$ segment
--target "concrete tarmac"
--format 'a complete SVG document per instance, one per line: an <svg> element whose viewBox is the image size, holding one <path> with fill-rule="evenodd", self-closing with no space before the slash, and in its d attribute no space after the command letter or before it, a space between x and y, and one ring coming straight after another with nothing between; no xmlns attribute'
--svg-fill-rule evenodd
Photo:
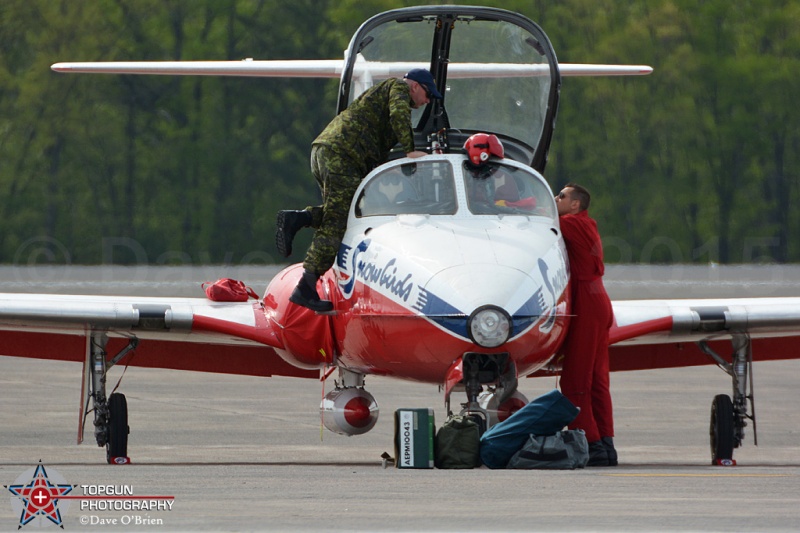
<svg viewBox="0 0 800 533"><path fill-rule="evenodd" d="M764 531L796 531L800 522L800 418L798 384L800 361L756 363L754 373L759 446L754 446L751 425L744 446L734 452L738 467L711 467L708 437L710 404L714 395L731 391L731 379L715 367L616 373L612 378L620 466L569 471L441 470L402 470L382 467L381 452L393 453L393 412L399 408L433 407L438 427L445 418L441 395L435 386L367 377L367 386L381 405L381 418L373 431L359 437L343 437L321 429L318 407L323 391L320 382L287 378L258 378L135 368L127 369L119 389L128 398L131 466L105 465L105 451L93 445L90 421L85 444L76 445L81 369L77 364L0 357L0 479L5 487L27 482L40 460L53 480L75 485L74 496L105 490L143 496L172 496L172 510L130 509L131 499L71 500L62 514L64 531ZM0 507L0 531L17 530L21 519L10 492ZM523 380L519 388L531 399L555 387L555 377ZM638 282L609 279L609 288L619 283L618 293ZM113 369L109 382L112 389L123 369ZM757 285L767 277L763 272L753 277ZM117 293L135 293L123 284ZM123 500L129 507L113 510ZM645 275L664 281L659 273ZM736 292L749 290L740 284Z"/></svg>

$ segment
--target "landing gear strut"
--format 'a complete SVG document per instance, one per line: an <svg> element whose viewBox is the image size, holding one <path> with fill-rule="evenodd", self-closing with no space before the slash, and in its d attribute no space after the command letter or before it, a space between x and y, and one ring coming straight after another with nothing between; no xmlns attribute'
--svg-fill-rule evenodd
<svg viewBox="0 0 800 533"><path fill-rule="evenodd" d="M701 350L712 358L722 370L731 376L733 386L732 397L722 394L715 397L711 407L710 438L712 464L727 466L735 465L733 458L733 449L740 447L743 442L748 419L752 420L753 426L754 444L757 445L756 423L752 374L752 353L750 336L742 333L734 333L731 340L733 350L730 363L712 350L704 340L698 343Z"/></svg>
<svg viewBox="0 0 800 533"><path fill-rule="evenodd" d="M127 401L122 393L113 393L107 398L106 393L106 379L108 370L136 348L138 341L136 337L131 338L127 346L111 359L107 360L106 347L109 340L106 331L92 329L87 335L86 359L84 365L84 378L82 390L81 413L79 428L78 443L83 441L83 429L87 414L94 410L95 439L99 447L106 447L107 462L111 464L126 464L130 462L127 452L127 446L129 430L128 422ZM93 404L92 410L88 408L89 398Z"/></svg>
<svg viewBox="0 0 800 533"><path fill-rule="evenodd" d="M480 396L483 391L483 384L489 384L494 385L492 392L497 398L497 405L501 405L515 394L518 384L515 364L506 353L496 354L466 353L462 356L463 374L463 384L467 397L467 402L462 405L461 414L472 417L478 424L481 434L490 427L497 417L492 415L481 404ZM446 404L447 411L450 413L448 397Z"/></svg>

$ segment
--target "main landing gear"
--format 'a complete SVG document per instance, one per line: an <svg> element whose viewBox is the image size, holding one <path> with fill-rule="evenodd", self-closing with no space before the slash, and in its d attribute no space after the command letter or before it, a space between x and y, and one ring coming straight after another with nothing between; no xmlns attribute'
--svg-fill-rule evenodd
<svg viewBox="0 0 800 533"><path fill-rule="evenodd" d="M78 444L83 441L83 430L87 415L94 410L95 438L98 446L106 448L107 463L112 464L127 464L131 462L127 454L127 446L129 433L127 403L125 396L120 393L113 392L110 396L106 397L106 384L107 370L116 364L135 349L139 340L133 336L127 345L111 360L107 360L106 347L109 340L106 331L93 329L87 333L86 357L84 365L80 420L79 425ZM89 409L90 398L94 408Z"/></svg>
<svg viewBox="0 0 800 533"><path fill-rule="evenodd" d="M710 430L710 438L712 465L731 466L737 464L733 458L733 450L742 444L748 419L753 421L754 444L757 445L756 424L752 375L752 354L750 337L742 333L734 333L731 340L733 351L730 362L712 350L704 340L698 343L701 350L712 358L722 370L731 376L733 384L733 392L732 397L724 394L718 395L714 398L711 409Z"/></svg>

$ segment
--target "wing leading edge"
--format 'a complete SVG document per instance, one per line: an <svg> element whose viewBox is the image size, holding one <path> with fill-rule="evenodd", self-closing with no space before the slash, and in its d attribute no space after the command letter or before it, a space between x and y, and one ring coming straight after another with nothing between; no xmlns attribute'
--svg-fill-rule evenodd
<svg viewBox="0 0 800 533"><path fill-rule="evenodd" d="M340 78L344 67L344 60L300 60L294 61L245 59L240 61L142 61L120 62L63 62L54 64L50 67L54 72L67 73L162 75L196 75L252 77ZM548 65L520 65L506 63L488 64L460 63L453 62L448 65L448 78L545 76L550 74ZM653 72L651 66L642 65L564 64L558 64L561 76L620 76L647 75ZM413 68L428 68L429 64L418 62L374 62L358 61L353 77L368 75L374 78L400 77Z"/></svg>
<svg viewBox="0 0 800 533"><path fill-rule="evenodd" d="M83 361L85 354L85 337L92 331L103 330L109 335L108 353L114 353L133 337L141 340L129 362L134 366L265 376L275 375L317 378L318 370L303 370L284 361L276 351L284 348L275 326L265 315L260 301L236 302L215 302L200 298L168 298L30 294L0 294L0 355L71 361Z"/></svg>
<svg viewBox="0 0 800 533"><path fill-rule="evenodd" d="M800 298L746 298L736 299L631 300L613 302L615 323L610 332L610 349L612 370L629 370L691 366L716 363L702 348L700 342L718 352L730 351L731 341L735 336L748 336L752 344L753 359L758 360L792 359L800 357Z"/></svg>

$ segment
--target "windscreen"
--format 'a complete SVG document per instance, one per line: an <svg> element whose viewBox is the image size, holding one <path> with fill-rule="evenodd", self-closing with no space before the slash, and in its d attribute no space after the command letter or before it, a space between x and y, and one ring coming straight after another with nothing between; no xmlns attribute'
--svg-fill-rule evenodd
<svg viewBox="0 0 800 533"><path fill-rule="evenodd" d="M372 177L361 192L356 204L356 217L407 214L438 215L451 215L456 213L457 205L452 166L449 162L437 161L431 162L421 161L391 167Z"/></svg>
<svg viewBox="0 0 800 533"><path fill-rule="evenodd" d="M555 217L555 204L549 188L535 176L518 168L493 162L476 167L465 161L463 169L469 209L475 215L515 215Z"/></svg>

